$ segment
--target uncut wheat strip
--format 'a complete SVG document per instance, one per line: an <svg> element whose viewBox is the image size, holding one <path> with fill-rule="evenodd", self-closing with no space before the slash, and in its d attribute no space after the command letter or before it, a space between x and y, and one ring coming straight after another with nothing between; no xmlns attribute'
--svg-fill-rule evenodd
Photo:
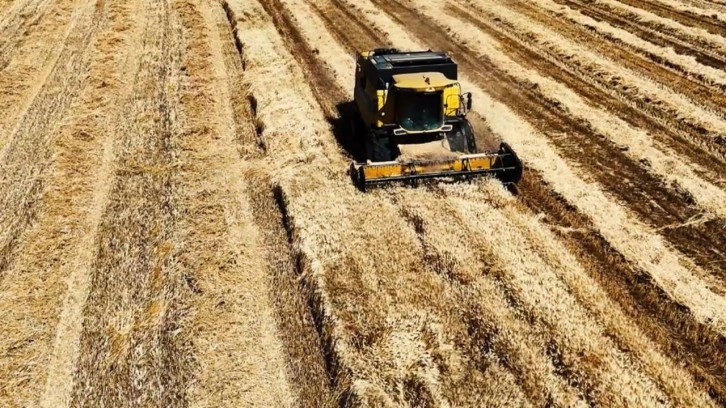
<svg viewBox="0 0 726 408"><path fill-rule="evenodd" d="M597 0L597 3L606 5L609 7L624 10L637 16L641 21L655 24L669 28L682 33L692 38L702 40L706 42L711 46L722 51L726 51L726 45L722 36L709 33L706 29L698 27L690 27L667 18L661 17L654 13L613 0Z"/></svg>
<svg viewBox="0 0 726 408"><path fill-rule="evenodd" d="M588 397L593 398L600 404L609 406L618 405L658 406L670 400L650 377L644 374L639 366L617 347L600 324L577 300L537 251L537 243L531 241L512 223L492 205L485 204L477 194L470 194L465 190L452 188L446 191L451 195L451 204L462 218L469 220L475 239L487 248L486 254L495 258L491 260L501 268L500 277L520 301L527 314L551 328L549 332L566 361L575 366L587 388Z"/></svg>
<svg viewBox="0 0 726 408"><path fill-rule="evenodd" d="M650 169L661 178L669 182L674 182L692 194L697 203L706 211L720 217L726 217L726 191L698 176L693 166L670 149L654 141L646 131L632 127L624 121L602 109L593 107L583 100L576 92L540 73L523 67L510 59L495 40L468 23L435 11L426 0L421 0L416 3L420 11L424 12L462 41L466 41L483 58L487 58L521 81L536 83L545 96L559 102L571 113L589 122L596 131L610 138L614 143L627 148L628 156L635 161L646 160L650 165ZM487 9L497 13L497 17L506 20L510 19L511 13L492 7ZM534 23L530 22L526 27L533 27Z"/></svg>
<svg viewBox="0 0 726 408"><path fill-rule="evenodd" d="M643 97L647 96L653 100L666 106L679 117L702 125L716 135L726 134L726 121L716 113L698 105L682 94L665 86L648 79L641 74L626 68L621 65L594 51L589 50L555 31L536 22L526 16L520 14L489 0L476 0L478 11L493 15L509 23L520 32L527 33L534 36L532 40L556 54L579 62L585 67L593 71L593 75L603 75L614 80L618 80L637 90L639 96Z"/></svg>
<svg viewBox="0 0 726 408"><path fill-rule="evenodd" d="M0 347L7 352L2 371L10 373L1 386L0 399L7 401L28 401L43 406L65 406L68 402L77 338L81 320L80 314L88 283L83 274L84 264L92 251L93 233L105 196L104 184L109 172L110 146L114 137L106 131L108 115L112 115L115 91L122 86L119 75L108 74L123 63L125 55L123 47L124 35L118 29L128 26L129 15L124 8L109 11L109 24L90 48L89 75L83 91L71 108L51 147L55 157L48 165L48 185L35 226L20 237L20 254L0 286L0 304L5 313L1 330L6 333ZM33 341L25 347L14 350L19 341ZM13 385L20 380L23 386Z"/></svg>
<svg viewBox="0 0 726 408"><path fill-rule="evenodd" d="M183 200L188 209L190 235L184 244L186 256L191 262L190 274L195 276L201 292L191 303L194 314L193 326L187 329L194 333L196 358L199 368L196 381L190 391L190 405L202 407L225 405L299 406L286 378L284 357L275 323L275 314L269 298L270 272L265 264L258 228L254 224L249 202L246 197L241 160L237 154L234 112L230 102L228 77L217 27L218 14L223 12L219 4L184 1L174 4L181 14L187 40L185 58L187 73L182 90L187 135L182 144L183 150L180 160L186 163L183 170ZM211 201L215 203L215 210L209 209Z"/></svg>
<svg viewBox="0 0 726 408"><path fill-rule="evenodd" d="M243 43L248 91L257 99L257 117L264 125L264 137L267 142L269 159L284 170L275 175L283 190L286 206L295 236L295 250L304 260L304 278L312 284L321 306L324 333L331 338L335 357L343 370L353 373L351 380L369 378L372 387L381 387L380 381L375 381L381 374L373 367L367 367L363 357L358 354L350 343L355 337L347 328L351 322L346 322L340 314L345 311L335 301L335 291L328 288L326 278L332 266L342 258L357 253L364 241L359 238L362 225L355 226L350 223L359 216L352 216L368 204L368 208L378 208L381 202L370 196L361 201L356 200L354 187L335 170L346 164L335 148L335 143L321 114L313 104L314 99L299 67L288 61L293 61L282 40L258 3L233 1L228 3L237 16L256 16L237 22L237 35ZM375 223L380 226L396 219L389 211L381 210L373 214L384 219ZM384 293L379 305L383 312L390 301ZM371 318L360 310L360 319ZM365 305L351 304L347 307L359 308ZM371 255L380 255L375 250Z"/></svg>
<svg viewBox="0 0 726 408"><path fill-rule="evenodd" d="M50 20L44 21L40 29L34 30L28 37L22 51L17 54L2 71L0 78L0 96L5 102L0 108L0 163L4 162L8 147L22 125L19 121L27 111L46 83L61 55L64 48L61 44L66 44L78 21L78 16L88 7L84 2L74 1L63 1L54 6L59 8L58 13L52 16Z"/></svg>
<svg viewBox="0 0 726 408"><path fill-rule="evenodd" d="M278 171L273 176L274 180L299 173L301 166L316 165L333 168L348 164L335 142L325 120L318 111L317 104L301 70L259 2L244 2L237 0L228 3L237 18L237 36L243 48L242 53L245 65L246 92L256 99L256 118L265 123L262 130L268 135L265 139L268 145L267 159ZM269 90L267 81L271 81Z"/></svg>
<svg viewBox="0 0 726 408"><path fill-rule="evenodd" d="M505 193L498 185L486 184L482 190L488 196L496 197L503 204L500 208L504 216L521 230L528 240L533 243L537 251L576 297L604 326L617 342L640 362L643 371L659 382L661 386L678 405L691 406L717 406L704 390L698 388L689 374L677 363L667 358L638 328L608 296L590 276L573 254L569 252L551 230L536 217L531 216L514 197Z"/></svg>
<svg viewBox="0 0 726 408"><path fill-rule="evenodd" d="M90 289L92 264L95 253L99 225L107 203L115 160L113 146L117 135L106 130L112 129L121 116L119 108L129 96L131 89L127 86L141 61L136 52L139 48L139 35L143 13L138 13L139 1L129 4L114 4L110 6L109 17L111 32L103 36L99 45L98 67L91 66L87 82L92 85L89 96L81 95L81 116L90 112L96 119L96 127L84 129L84 124L75 125L88 134L104 135L100 154L96 152L99 158L92 188L93 194L85 222L80 229L85 233L77 239L76 253L71 262L65 263L61 269L61 276L67 276L67 290L59 318L45 386L40 402L42 408L69 406L76 363L80 350L80 336L82 331L83 309ZM74 153L76 160L80 159L78 148Z"/></svg>
<svg viewBox="0 0 726 408"><path fill-rule="evenodd" d="M688 72L701 76L711 83L721 85L726 84L726 72L700 63L692 56L677 53L673 48L657 45L642 39L626 30L615 27L604 21L598 21L566 6L562 6L551 0L528 0L531 4L555 14L561 14L569 21L576 24L595 28L598 33L603 33L621 41L631 47L642 50L678 65Z"/></svg>
<svg viewBox="0 0 726 408"><path fill-rule="evenodd" d="M726 333L726 300L709 289L708 284L701 277L709 274L695 267L681 254L668 247L661 236L638 220L622 206L606 196L599 185L585 181L581 173L566 163L549 144L546 137L537 131L533 126L516 115L505 105L496 101L471 83L463 72L459 77L464 88L470 91L477 102L473 111L485 118L492 131L510 143L527 165L540 172L553 189L581 212L588 215L606 240L624 256L650 274L654 279L673 299L689 308L699 322L711 325L719 332ZM361 11L371 24L390 37L400 38L399 48L424 49L422 43L416 42L407 34L405 28L397 24L368 1L360 1L353 4L344 0L349 5Z"/></svg>
<svg viewBox="0 0 726 408"><path fill-rule="evenodd" d="M483 314L477 317L494 329L488 335L495 354L503 356L535 405L546 405L548 401L560 406L582 406L586 404L579 392L558 375L552 361L546 356L547 342L541 327L533 327L530 323L517 316L502 292L489 275L489 266L484 264L480 253L483 249L476 247L476 243L461 237L469 237L471 232L467 221L459 218L445 196L438 196L425 189L408 191L394 190L393 195L407 216L415 219L423 237L424 246L429 247L441 259L446 259L446 273L452 275L450 286L462 293L462 303L460 307L479 311Z"/></svg>

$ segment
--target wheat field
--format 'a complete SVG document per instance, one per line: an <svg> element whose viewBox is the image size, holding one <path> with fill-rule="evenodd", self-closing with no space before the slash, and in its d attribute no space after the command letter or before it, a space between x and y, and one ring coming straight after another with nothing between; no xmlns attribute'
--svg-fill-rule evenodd
<svg viewBox="0 0 726 408"><path fill-rule="evenodd" d="M0 407L589 407L726 407L726 2L711 0L0 0ZM344 109L353 94L355 52L380 47L447 50L459 65L461 84L475 99L471 119L481 147L493 136L510 143L525 165L524 177L515 189L486 178L469 183L398 186L361 192L346 173L357 152L350 144Z"/></svg>

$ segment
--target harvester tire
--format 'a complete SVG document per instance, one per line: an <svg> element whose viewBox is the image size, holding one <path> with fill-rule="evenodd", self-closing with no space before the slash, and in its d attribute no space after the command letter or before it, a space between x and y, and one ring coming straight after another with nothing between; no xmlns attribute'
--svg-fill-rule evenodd
<svg viewBox="0 0 726 408"><path fill-rule="evenodd" d="M462 123L461 128L463 133L464 133L468 151L468 153L473 154L477 153L477 148L475 138L474 130L469 121L465 119Z"/></svg>
<svg viewBox="0 0 726 408"><path fill-rule="evenodd" d="M449 133L448 138L450 148L452 152L471 153L476 153L477 149L476 148L473 129L468 121L464 120L459 124L455 125L451 132Z"/></svg>
<svg viewBox="0 0 726 408"><path fill-rule="evenodd" d="M392 150L390 146L390 137L378 137L374 134L370 134L367 140L366 146L367 150L367 157L374 162L381 162L390 161L394 159Z"/></svg>

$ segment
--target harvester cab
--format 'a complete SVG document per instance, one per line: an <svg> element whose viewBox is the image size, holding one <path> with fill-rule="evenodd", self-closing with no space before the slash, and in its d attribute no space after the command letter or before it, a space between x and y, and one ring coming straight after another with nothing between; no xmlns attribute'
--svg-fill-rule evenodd
<svg viewBox="0 0 726 408"><path fill-rule="evenodd" d="M504 142L494 151L478 152L473 129L466 117L472 105L472 93L463 93L457 78L457 65L447 53L428 51L404 52L394 49L376 49L357 54L354 93L356 115L353 127L355 141L365 146L365 163L353 162L351 166L352 176L364 191L370 186L399 181L408 182L434 178L470 179L477 176L494 175L507 185L517 183L521 177L522 165L514 151Z"/></svg>

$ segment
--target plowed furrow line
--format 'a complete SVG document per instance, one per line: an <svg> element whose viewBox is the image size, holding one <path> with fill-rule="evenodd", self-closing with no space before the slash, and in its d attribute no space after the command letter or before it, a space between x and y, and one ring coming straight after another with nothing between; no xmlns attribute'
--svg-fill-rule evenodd
<svg viewBox="0 0 726 408"><path fill-rule="evenodd" d="M515 1L507 3L508 7L574 40L590 49L594 50L613 61L616 61L634 72L640 73L649 78L688 96L698 104L724 116L726 110L726 84L715 84L711 86L702 75L689 72L687 68L654 54L626 43L606 33L602 33L594 27L581 25L563 15L557 15L542 9L536 5Z"/></svg>
<svg viewBox="0 0 726 408"><path fill-rule="evenodd" d="M143 42L139 45L142 57L141 66L133 84L134 98L123 108L127 115L117 126L120 139L117 143L118 166L110 187L109 202L100 225L97 251L92 270L91 289L86 306L83 330L80 341L81 352L75 375L72 406L184 406L190 379L190 342L181 331L186 317L185 300L192 296L193 288L178 266L184 249L177 246L182 238L177 228L176 160L179 150L177 122L172 120L176 113L181 55L178 35L182 32L167 2L148 1L144 3L142 13L147 17Z"/></svg>
<svg viewBox="0 0 726 408"><path fill-rule="evenodd" d="M577 249L576 253L597 281L621 304L625 305L629 316L647 333L654 332L653 341L664 345L663 350L676 361L688 361L687 367L697 379L706 378L712 389L721 390L717 393L723 397L724 383L722 359L726 358L724 339L710 327L696 321L686 308L672 300L645 271L623 258L600 234L588 218L566 203L550 189L540 175L528 170L519 186L523 203L535 213L544 213L551 222L566 218L573 221L571 227L577 234L562 233L568 248ZM696 356L688 354L691 349L697 350ZM580 246L581 241L588 243L583 250ZM715 352L717 357L715 362L710 356ZM357 20L356 24L367 24Z"/></svg>
<svg viewBox="0 0 726 408"><path fill-rule="evenodd" d="M480 8L476 9L476 16L470 11L458 6L452 5L449 9L454 16L473 25L502 44L509 56L521 66L535 70L574 90L591 105L612 113L632 126L650 131L652 138L682 154L713 174L699 172L699 176L714 184L719 182L723 186L726 179L726 162L724 158L726 151L726 145L720 145L701 124L697 122L697 114L689 115L688 119L677 120L679 113L673 103L664 104L660 100L653 101L628 83L620 85L617 81L623 81L613 72L599 72L609 68L598 65L587 65L587 59L573 61L556 49L552 49L540 41L531 39L517 27ZM718 118L713 117L714 126L722 125ZM666 93L663 98L672 96Z"/></svg>
<svg viewBox="0 0 726 408"><path fill-rule="evenodd" d="M59 55L41 88L15 129L10 143L5 150L0 151L0 206L5 210L0 213L0 280L12 257L19 235L35 220L38 202L42 196L45 186L45 175L48 169L47 164L53 153L52 145L60 122L72 102L79 93L91 56L89 45L104 22L104 7L96 2L88 4L75 16L76 20L71 23L71 31L65 42Z"/></svg>
<svg viewBox="0 0 726 408"><path fill-rule="evenodd" d="M474 57L478 54L465 46L448 41L449 34L431 22L424 28L420 25L406 26L421 38L426 38L430 47L452 50L462 68L469 74L476 85L496 99L504 103L547 135L563 157L574 163L578 163L587 168L590 175L612 194L625 203L645 221L657 228L664 228L661 233L680 250L691 257L706 270L713 271L726 281L725 259L719 251L726 243L722 219L711 220L711 225L720 228L710 228L688 223L701 218L699 209L690 204L689 200L672 189L638 163L634 161L603 135L594 132L585 120L574 118L560 109L556 101L551 101L530 85L520 82L493 64L484 56ZM408 21L419 20L430 21L428 18L393 1L385 3L373 0L381 9L385 10L403 25ZM523 61L529 58L532 63L548 64L541 57L513 44L506 49ZM509 41L505 37L489 29L491 35L505 45ZM557 68L548 67L545 72L557 72Z"/></svg>
<svg viewBox="0 0 726 408"><path fill-rule="evenodd" d="M707 16L694 14L684 10L679 10L657 1L647 0L617 0L620 2L635 7L652 12L659 16L676 21L684 25L692 27L699 27L704 29L713 34L716 34L726 38L726 24L716 19L711 19Z"/></svg>
<svg viewBox="0 0 726 408"><path fill-rule="evenodd" d="M694 56L699 63L719 69L726 69L726 53L714 47L709 43L678 32L667 27L641 20L637 15L613 8L603 4L590 2L585 2L581 0L552 0L559 4L567 6L599 21L605 21L614 26L628 31L647 41L666 47L670 47L680 54Z"/></svg>

